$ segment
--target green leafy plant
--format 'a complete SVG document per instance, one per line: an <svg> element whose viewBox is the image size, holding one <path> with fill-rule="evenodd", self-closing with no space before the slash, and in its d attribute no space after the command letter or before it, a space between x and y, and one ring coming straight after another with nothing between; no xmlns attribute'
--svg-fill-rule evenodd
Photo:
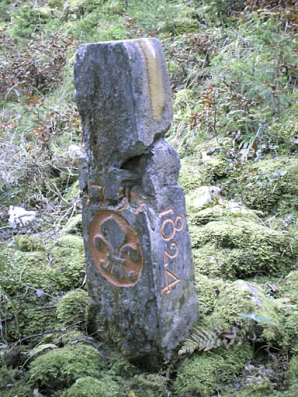
<svg viewBox="0 0 298 397"><path fill-rule="evenodd" d="M242 314L243 313L239 314L239 316L241 319L253 321L257 323L264 323L272 325L277 326L278 324L270 319L270 318L263 316L257 316L252 313L247 315L248 314Z"/></svg>
<svg viewBox="0 0 298 397"><path fill-rule="evenodd" d="M235 328L233 333L225 332L215 332L210 330L206 328L197 326L193 328L190 337L186 339L178 353L181 355L186 353L191 354L196 350L203 351L208 351L219 347L224 346L228 347L234 343L237 337L236 333L237 329ZM238 339L239 342L239 336Z"/></svg>
<svg viewBox="0 0 298 397"><path fill-rule="evenodd" d="M48 23L52 21L53 16L54 15L48 12L44 12L40 9L35 7L33 3L29 2L19 7L18 7L10 14L13 22L11 30L12 36L16 39L22 38L26 38L26 39L41 35L44 29Z"/></svg>
<svg viewBox="0 0 298 397"><path fill-rule="evenodd" d="M13 1L11 0L2 0L0 4L0 22L4 21L6 22L10 21L10 16L11 6Z"/></svg>

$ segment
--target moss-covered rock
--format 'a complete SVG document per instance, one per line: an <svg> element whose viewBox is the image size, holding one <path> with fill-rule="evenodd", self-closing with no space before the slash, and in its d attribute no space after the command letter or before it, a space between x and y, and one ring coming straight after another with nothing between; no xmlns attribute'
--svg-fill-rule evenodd
<svg viewBox="0 0 298 397"><path fill-rule="evenodd" d="M200 171L198 163L196 160L192 160L188 159L186 160L182 160L181 163L181 168L179 176L179 182L184 190L185 194L191 191L196 188L200 187L204 182L203 181L203 176Z"/></svg>
<svg viewBox="0 0 298 397"><path fill-rule="evenodd" d="M228 161L226 159L226 152L232 145L232 139L220 137L201 142L195 146L194 154L190 157L182 159L181 164L182 165L179 178L179 182L187 194L194 189L204 185L209 186L217 185L223 178L228 178L231 173Z"/></svg>
<svg viewBox="0 0 298 397"><path fill-rule="evenodd" d="M216 185L219 179L226 175L227 171L227 164L221 157L215 156L208 156L207 161L203 161L195 157L191 159L183 160L181 161L181 165L182 165L179 178L179 182L183 188L186 193L190 192L194 189L204 185L209 186Z"/></svg>
<svg viewBox="0 0 298 397"><path fill-rule="evenodd" d="M88 303L88 299L87 292L81 289L77 289L79 290L74 290L69 292L62 297L58 302L56 306L56 311L58 320L60 321L63 326L71 325L77 322L84 321L86 316L87 309Z"/></svg>
<svg viewBox="0 0 298 397"><path fill-rule="evenodd" d="M26 236L22 236L21 245L26 251L14 247L6 248L0 252L1 280L1 290L5 298L1 307L1 316L10 320L3 323L3 332L9 341L41 333L46 329L53 329L57 328L58 321L55 308L55 303L62 294L81 286L85 272L85 258L82 238L70 235L66 235L57 240L53 240L45 245L43 251L38 244L31 245L32 239L27 243ZM36 251L30 251L35 247Z"/></svg>
<svg viewBox="0 0 298 397"><path fill-rule="evenodd" d="M157 374L153 374L143 373L136 376L128 381L128 396L135 397L156 397L158 396L163 397L167 397L169 394L167 385L168 381L168 378L164 376Z"/></svg>
<svg viewBox="0 0 298 397"><path fill-rule="evenodd" d="M240 341L253 339L257 335L271 345L274 340L279 340L279 347L285 347L280 330L282 326L282 315L279 309L280 305L273 299L266 296L261 288L255 283L249 283L242 280L238 280L232 283L213 280L207 281L203 277L201 289L198 293L199 299L201 293L202 299L201 303L202 311L201 321L199 325L207 332L218 334L222 332L234 333L233 341ZM207 283L207 294L204 288L203 281ZM218 340L214 340L216 343L213 348L220 345Z"/></svg>
<svg viewBox="0 0 298 397"><path fill-rule="evenodd" d="M189 218L192 224L200 226L200 225L204 225L212 221L220 221L233 222L234 219L252 220L253 221L258 222L260 216L263 216L263 213L259 211L251 210L240 204L235 202L223 200L223 203L219 205L217 204L210 206L206 208L194 210L191 204L188 207ZM187 195L187 200L192 198ZM213 204L216 200L210 203Z"/></svg>
<svg viewBox="0 0 298 397"><path fill-rule="evenodd" d="M187 209L189 213L200 211L204 207L215 205L221 199L220 194L221 188L214 186L202 186L195 189L190 193L186 197L186 201Z"/></svg>
<svg viewBox="0 0 298 397"><path fill-rule="evenodd" d="M274 310L276 319L278 323L278 327L266 327L264 328L262 336L272 344L274 344L289 354L298 354L298 304L292 305L287 298L279 298L274 301L272 306Z"/></svg>
<svg viewBox="0 0 298 397"><path fill-rule="evenodd" d="M31 362L29 372L29 383L32 387L37 388L42 393L47 393L47 395L51 395L57 391L62 391L72 386L78 379L90 376L98 379L100 372L104 367L104 365L99 353L94 347L85 345L73 345L51 350L35 359L35 360Z"/></svg>
<svg viewBox="0 0 298 397"><path fill-rule="evenodd" d="M194 251L195 265L200 273L207 274L209 270L218 276L219 272L227 278L237 278L250 277L254 275L271 274L269 275L282 274L294 268L298 248L297 241L285 233L271 229L255 222L236 219L228 223L223 221L211 222L202 227L191 226L190 229Z"/></svg>
<svg viewBox="0 0 298 397"><path fill-rule="evenodd" d="M250 208L260 210L265 213L268 213L274 209L281 214L286 214L290 212L296 212L298 203L297 201L298 191L298 161L296 157L281 157L277 159L265 159L256 163L247 163L241 173L238 179L238 186L234 187L234 192L236 196L241 197L244 203Z"/></svg>
<svg viewBox="0 0 298 397"><path fill-rule="evenodd" d="M218 297L215 301L214 306L214 316L222 319L231 324L239 324L244 322L250 319L258 318L258 321L264 325L268 323L273 324L278 323L278 316L274 309L274 301L267 297L265 295L258 285L254 283L250 283L242 280L238 280L232 283L226 283L220 291Z"/></svg>
<svg viewBox="0 0 298 397"><path fill-rule="evenodd" d="M31 236L25 235L20 235L15 237L15 241L17 248L21 251L25 252L44 251L45 249L45 245L39 238Z"/></svg>
<svg viewBox="0 0 298 397"><path fill-rule="evenodd" d="M116 397L119 393L119 387L117 383L113 380L106 377L102 380L96 379L90 376L85 377L77 379L75 383L66 391L62 395L62 397Z"/></svg>
<svg viewBox="0 0 298 397"><path fill-rule="evenodd" d="M218 278L219 279L210 278L200 273L196 272L195 277L195 282L197 290L199 303L200 313L204 315L205 314L210 315L214 310L215 300L217 299L220 292L224 288L224 283L222 279Z"/></svg>
<svg viewBox="0 0 298 397"><path fill-rule="evenodd" d="M174 383L174 396L199 396L206 397L211 395L215 392L219 392L224 387L225 383L232 381L236 375L242 371L246 363L252 358L253 354L252 348L248 342L239 346L233 345L227 349L221 348L215 351L196 354L192 357L184 361L178 371L177 377Z"/></svg>

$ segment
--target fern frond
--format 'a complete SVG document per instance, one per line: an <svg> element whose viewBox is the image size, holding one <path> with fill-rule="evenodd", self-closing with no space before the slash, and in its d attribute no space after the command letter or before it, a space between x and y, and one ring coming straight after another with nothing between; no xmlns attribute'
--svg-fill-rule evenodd
<svg viewBox="0 0 298 397"><path fill-rule="evenodd" d="M191 334L189 338L187 338L178 353L180 355L188 353L188 354L192 354L195 350L204 351L208 351L216 348L222 346L228 346L233 343L233 339L228 342L228 340L221 337L222 333L217 333L206 328L200 327L194 327Z"/></svg>

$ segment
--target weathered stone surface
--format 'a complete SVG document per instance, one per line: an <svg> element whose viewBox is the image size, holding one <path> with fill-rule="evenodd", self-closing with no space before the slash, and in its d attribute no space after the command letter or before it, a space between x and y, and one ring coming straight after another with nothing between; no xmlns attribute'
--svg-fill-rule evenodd
<svg viewBox="0 0 298 397"><path fill-rule="evenodd" d="M198 317L198 304L193 279L193 265L186 217L184 194L177 182L180 164L176 151L164 141L163 137L170 125L172 114L169 83L162 48L156 38L84 45L79 48L75 69L76 100L82 120L84 141L87 151L86 158L81 161L80 173L83 207L83 224L87 269L87 282L90 301L90 324L93 332L99 332L105 341L114 343L131 358L140 359L146 355L152 360L168 356L188 334L189 330Z"/></svg>
<svg viewBox="0 0 298 397"><path fill-rule="evenodd" d="M166 67L161 47L156 39L118 41L96 44L82 45L77 52L75 71L76 100L80 109L87 152L90 160L95 160L94 165L96 169L100 158L100 168L114 166L120 168L125 161L133 156L141 155L147 147L151 145L157 137L163 136L171 124L172 114L171 96Z"/></svg>

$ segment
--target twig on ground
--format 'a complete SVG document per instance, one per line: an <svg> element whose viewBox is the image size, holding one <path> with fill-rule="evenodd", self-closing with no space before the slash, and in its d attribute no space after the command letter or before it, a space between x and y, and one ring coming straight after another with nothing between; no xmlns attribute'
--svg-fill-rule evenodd
<svg viewBox="0 0 298 397"><path fill-rule="evenodd" d="M22 338L17 341L12 345L15 346L29 339L46 335L46 334L50 334L58 332L62 332L68 329L84 322L86 321L79 321L77 322L67 326L56 329L51 330L47 330L43 332L35 334L30 335Z"/></svg>

